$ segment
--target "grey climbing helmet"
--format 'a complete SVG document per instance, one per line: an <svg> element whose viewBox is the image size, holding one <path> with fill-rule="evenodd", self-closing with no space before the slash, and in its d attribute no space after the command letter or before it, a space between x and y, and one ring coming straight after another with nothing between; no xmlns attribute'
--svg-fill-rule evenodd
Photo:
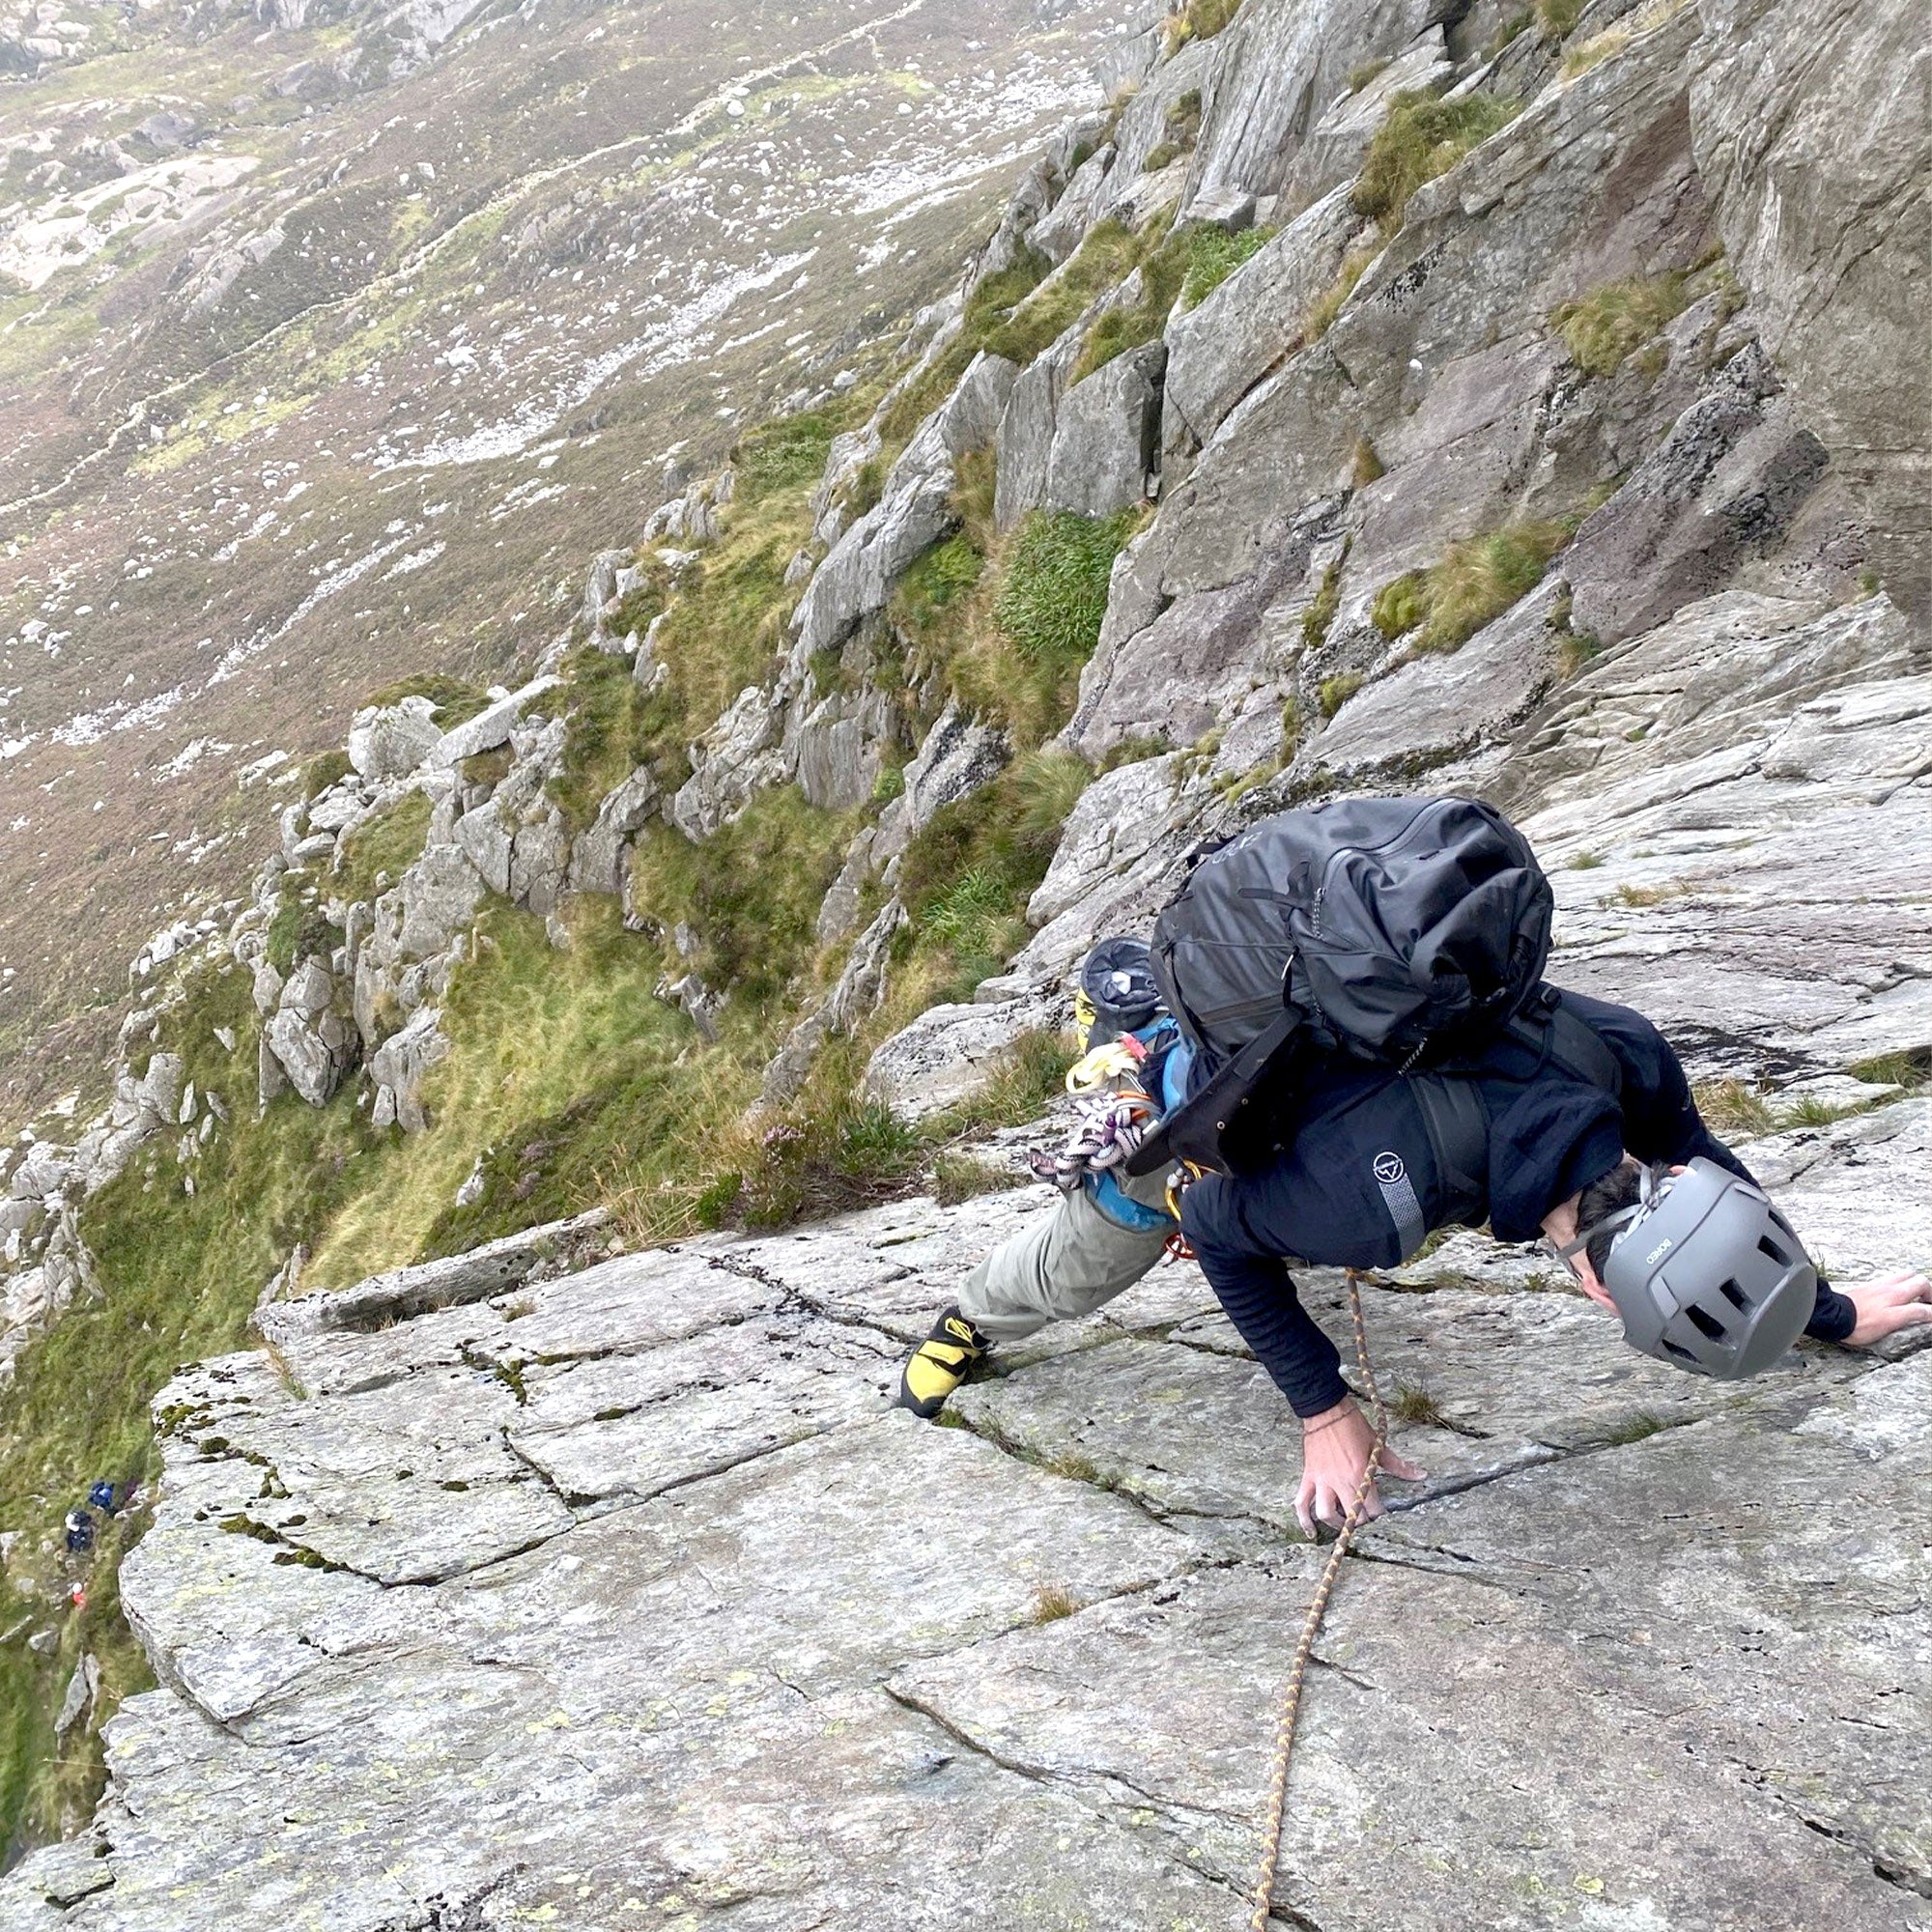
<svg viewBox="0 0 1932 1932"><path fill-rule="evenodd" d="M1727 1380L1749 1378L1776 1361L1796 1341L1813 1313L1817 1273L1794 1233L1762 1191L1709 1159L1695 1158L1679 1173L1661 1166L1642 1170L1638 1202L1605 1217L1562 1250L1567 1258L1606 1230L1620 1227L1600 1276L1625 1322L1625 1338L1634 1349L1687 1371Z"/></svg>

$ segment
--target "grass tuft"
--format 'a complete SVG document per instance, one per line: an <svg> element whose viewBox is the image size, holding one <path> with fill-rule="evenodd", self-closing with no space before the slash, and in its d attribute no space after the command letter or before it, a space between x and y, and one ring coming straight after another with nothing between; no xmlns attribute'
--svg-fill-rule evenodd
<svg viewBox="0 0 1932 1932"><path fill-rule="evenodd" d="M1302 337L1304 344L1321 340L1332 325L1379 251L1374 248L1363 247L1350 250L1345 256L1335 278L1311 303L1303 318Z"/></svg>
<svg viewBox="0 0 1932 1932"><path fill-rule="evenodd" d="M1732 1077L1699 1085L1693 1092L1697 1107L1706 1123L1721 1132L1758 1135L1771 1132L1776 1124L1776 1118L1764 1091Z"/></svg>
<svg viewBox="0 0 1932 1932"><path fill-rule="evenodd" d="M1634 277L1599 286L1577 300L1563 304L1550 315L1550 326L1562 339L1573 362L1589 376L1603 378L1611 375L1624 360L1651 341L1687 305L1686 276L1678 272L1652 277Z"/></svg>
<svg viewBox="0 0 1932 1932"><path fill-rule="evenodd" d="M1180 288L1180 301L1183 309L1198 306L1238 269L1258 253L1272 238L1273 230L1256 226L1232 235L1223 228L1203 225L1192 231L1187 262Z"/></svg>
<svg viewBox="0 0 1932 1932"><path fill-rule="evenodd" d="M1036 1590L1028 1621L1038 1627L1075 1615L1082 1606L1069 1591L1059 1585L1044 1585Z"/></svg>
<svg viewBox="0 0 1932 1932"><path fill-rule="evenodd" d="M1520 110L1520 102L1476 92L1450 101L1425 92L1409 91L1395 95L1387 116L1372 141L1351 197L1353 207L1364 218L1378 220L1386 236L1402 227L1408 201L1418 187L1447 172L1468 153L1511 122Z"/></svg>
<svg viewBox="0 0 1932 1932"><path fill-rule="evenodd" d="M1323 718L1332 720L1346 702L1359 691L1364 681L1359 673L1346 672L1329 677L1321 683L1319 694Z"/></svg>
<svg viewBox="0 0 1932 1932"><path fill-rule="evenodd" d="M1035 668L1083 664L1098 642L1113 562L1136 525L1132 511L1096 521L1069 512L1034 511L1021 525L1004 574L994 610L998 624L1022 661Z"/></svg>
<svg viewBox="0 0 1932 1932"><path fill-rule="evenodd" d="M1452 544L1440 561L1425 572L1411 572L1381 587L1371 606L1371 615L1378 630L1390 639L1413 633L1416 651L1454 652L1477 631L1512 606L1542 581L1549 562L1575 530L1568 520L1520 519L1495 531Z"/></svg>

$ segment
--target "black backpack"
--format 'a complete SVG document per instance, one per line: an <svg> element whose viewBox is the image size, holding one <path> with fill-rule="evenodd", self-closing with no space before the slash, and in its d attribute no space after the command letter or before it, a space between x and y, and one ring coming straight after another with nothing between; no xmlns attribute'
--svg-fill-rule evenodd
<svg viewBox="0 0 1932 1932"><path fill-rule="evenodd" d="M1467 1068L1505 1031L1554 1052L1560 1063L1599 1085L1616 1086L1615 1061L1585 1024L1561 1010L1541 978L1549 952L1552 892L1527 842L1500 812L1475 800L1351 798L1282 813L1206 852L1155 924L1151 948L1155 981L1208 1078L1138 1150L1129 1171L1145 1174L1175 1158L1237 1169L1277 1147L1298 1077L1313 1055L1341 1052L1407 1070ZM1467 1174L1481 1144L1481 1108L1467 1083L1445 1078L1417 1084L1446 1174Z"/></svg>

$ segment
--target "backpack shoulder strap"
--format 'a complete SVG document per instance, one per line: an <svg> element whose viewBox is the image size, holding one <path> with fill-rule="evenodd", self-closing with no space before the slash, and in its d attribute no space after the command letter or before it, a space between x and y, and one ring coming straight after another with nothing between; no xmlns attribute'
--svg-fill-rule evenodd
<svg viewBox="0 0 1932 1932"><path fill-rule="evenodd" d="M1621 1094L1622 1068L1613 1052L1592 1027L1564 1003L1560 990L1546 986L1509 1025L1507 1031L1531 1050L1543 1055L1567 1074L1616 1095Z"/></svg>
<svg viewBox="0 0 1932 1932"><path fill-rule="evenodd" d="M1419 1108L1441 1187L1451 1206L1443 1220L1460 1221L1481 1217L1487 1212L1489 1120L1474 1080L1436 1073L1407 1075L1407 1083Z"/></svg>

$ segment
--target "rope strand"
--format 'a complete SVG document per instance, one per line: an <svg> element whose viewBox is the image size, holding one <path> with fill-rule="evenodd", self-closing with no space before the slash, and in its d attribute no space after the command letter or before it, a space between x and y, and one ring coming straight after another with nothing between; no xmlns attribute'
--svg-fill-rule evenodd
<svg viewBox="0 0 1932 1932"><path fill-rule="evenodd" d="M1347 1270L1357 1365L1373 1406L1376 1426L1370 1455L1312 1598L1279 1707L1265 1817L1249 1932L1267 1932L1282 1837L1289 1773L1307 1666L1333 1590L1362 1516L1388 1434L1388 1415L1369 1360L1357 1270Z"/></svg>

